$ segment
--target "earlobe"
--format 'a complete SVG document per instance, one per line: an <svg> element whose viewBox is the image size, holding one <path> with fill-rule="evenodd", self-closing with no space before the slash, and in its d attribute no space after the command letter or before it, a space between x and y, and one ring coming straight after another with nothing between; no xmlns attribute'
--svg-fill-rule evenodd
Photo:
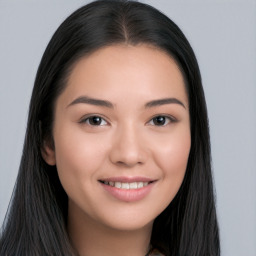
<svg viewBox="0 0 256 256"><path fill-rule="evenodd" d="M56 165L55 151L53 146L51 146L45 141L44 140L43 147L41 149L41 153L43 158L47 164L52 166Z"/></svg>

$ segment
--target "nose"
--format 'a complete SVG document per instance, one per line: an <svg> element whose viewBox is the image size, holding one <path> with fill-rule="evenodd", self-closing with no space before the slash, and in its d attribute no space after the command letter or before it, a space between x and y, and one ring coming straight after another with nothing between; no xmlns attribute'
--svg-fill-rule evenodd
<svg viewBox="0 0 256 256"><path fill-rule="evenodd" d="M122 165L128 167L132 167L136 165L140 165L144 164L147 158L147 155L146 144L143 142L142 137L139 132L135 128L130 126L131 127L123 127L119 129L115 132L114 137L112 141L112 145L110 155L110 161L115 164Z"/></svg>

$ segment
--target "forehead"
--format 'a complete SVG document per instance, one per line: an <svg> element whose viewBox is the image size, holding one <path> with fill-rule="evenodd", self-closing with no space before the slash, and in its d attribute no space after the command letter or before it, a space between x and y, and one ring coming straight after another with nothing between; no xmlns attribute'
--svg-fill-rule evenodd
<svg viewBox="0 0 256 256"><path fill-rule="evenodd" d="M125 45L115 45L104 47L81 59L75 64L69 77L66 88L63 93L69 101L83 94L91 96L96 96L102 98L107 98L115 100L115 95L118 99L122 93L122 97L133 97L137 94L150 97L159 97L174 96L182 98L187 105L187 96L185 90L185 85L183 77L175 60L163 51L149 45L142 44L137 46Z"/></svg>

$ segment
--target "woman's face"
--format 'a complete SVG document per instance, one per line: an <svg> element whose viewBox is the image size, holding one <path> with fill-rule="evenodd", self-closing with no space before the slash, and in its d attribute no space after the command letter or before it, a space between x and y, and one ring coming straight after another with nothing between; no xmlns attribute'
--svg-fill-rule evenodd
<svg viewBox="0 0 256 256"><path fill-rule="evenodd" d="M89 222L120 230L135 230L152 224L154 219L168 206L178 191L184 177L191 144L188 100L182 75L173 59L163 52L147 45L134 46L116 45L103 48L80 60L75 66L69 78L67 86L56 102L55 115L53 127L54 150L46 146L44 157L47 163L52 165L56 164L60 180L69 198L69 217L84 219Z"/></svg>

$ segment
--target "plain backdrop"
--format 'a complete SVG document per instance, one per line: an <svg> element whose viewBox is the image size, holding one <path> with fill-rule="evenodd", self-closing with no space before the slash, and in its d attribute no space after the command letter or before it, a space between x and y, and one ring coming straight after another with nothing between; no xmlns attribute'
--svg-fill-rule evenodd
<svg viewBox="0 0 256 256"><path fill-rule="evenodd" d="M256 256L256 250L256 0L145 0L141 2L150 4L159 9L176 22L184 32L191 44L196 54L202 74L209 114L212 148L212 157L217 200L217 207L221 236L222 256ZM25 132L29 101L38 64L45 48L52 35L62 21L76 9L90 1L72 0L0 0L0 226L3 220L9 202L19 166Z"/></svg>

